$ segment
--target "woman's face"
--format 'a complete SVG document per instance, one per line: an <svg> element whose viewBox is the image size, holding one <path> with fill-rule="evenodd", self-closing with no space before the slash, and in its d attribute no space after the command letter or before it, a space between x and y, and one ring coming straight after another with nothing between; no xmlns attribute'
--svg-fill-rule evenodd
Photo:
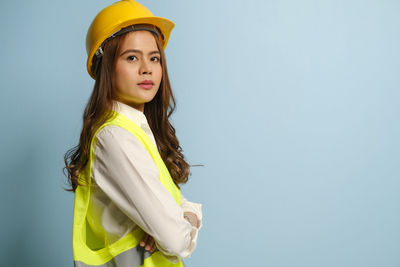
<svg viewBox="0 0 400 267"><path fill-rule="evenodd" d="M161 56L154 37L149 31L141 30L127 33L126 37L121 43L119 52L116 56L115 77L114 77L117 94L117 100L144 112L144 104L151 101L158 91L162 77L162 68L160 62ZM140 85L144 80L152 81L153 85Z"/></svg>

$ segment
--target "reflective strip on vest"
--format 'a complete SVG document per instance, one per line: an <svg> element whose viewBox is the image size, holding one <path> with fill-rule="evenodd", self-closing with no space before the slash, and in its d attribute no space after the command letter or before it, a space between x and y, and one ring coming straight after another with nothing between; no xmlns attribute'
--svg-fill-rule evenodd
<svg viewBox="0 0 400 267"><path fill-rule="evenodd" d="M74 267L90 267L94 266L101 267L116 267L114 266L123 267L138 267L143 266L145 262L150 256L155 257L151 254L162 253L156 248L155 252L150 252L146 250L142 246L137 246L133 248L120 254L115 257L110 261L104 264L100 265L89 265L79 261L74 261ZM183 266L186 266L184 262L182 261Z"/></svg>
<svg viewBox="0 0 400 267"><path fill-rule="evenodd" d="M107 125L116 125L128 131L136 137L144 146L149 153L158 168L160 181L174 198L178 205L181 205L181 193L179 189L173 181L168 170L157 149L142 128L128 118L118 112L112 111L113 117L98 128L93 137L90 146L90 157L86 166L79 174L79 180L82 185L78 186L75 191L72 243L74 263L75 267L100 266L111 267L137 267L141 266L146 267L181 267L186 265L181 261L174 264L167 259L162 252L157 249L152 253L139 246L140 241L144 235L144 231L138 226L125 236L112 244L108 244L96 235L87 220L87 215L90 198L91 188L92 162L95 160L93 151L95 138L98 132ZM96 231L100 230L96 226ZM103 236L106 235L105 230Z"/></svg>

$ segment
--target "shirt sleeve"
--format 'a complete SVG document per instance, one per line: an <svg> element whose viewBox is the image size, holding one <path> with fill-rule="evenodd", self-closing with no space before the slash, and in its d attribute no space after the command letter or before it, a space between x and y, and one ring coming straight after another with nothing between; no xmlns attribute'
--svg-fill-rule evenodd
<svg viewBox="0 0 400 267"><path fill-rule="evenodd" d="M170 193L158 179L158 169L150 155L141 142L128 131L118 126L111 125L103 128L97 135L97 140L94 153L98 172L93 177L97 184L104 192L126 215L155 240L157 248L171 261L175 263L190 256L196 246L197 234L197 228L192 226L184 217L184 209L178 205Z"/></svg>
<svg viewBox="0 0 400 267"><path fill-rule="evenodd" d="M191 202L189 201L181 194L181 206L184 212L188 211L191 212L195 213L199 221L199 227L192 226L191 235L192 237L190 246L188 247L186 251L188 256L186 257L190 257L194 250L197 245L198 233L200 229L201 227L202 229L202 204L198 203ZM166 256L170 261L175 263L182 259L177 256Z"/></svg>

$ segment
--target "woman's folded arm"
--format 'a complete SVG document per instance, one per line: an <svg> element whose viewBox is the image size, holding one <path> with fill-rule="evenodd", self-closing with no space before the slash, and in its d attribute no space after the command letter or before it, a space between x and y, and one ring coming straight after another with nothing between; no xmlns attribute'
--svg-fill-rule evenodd
<svg viewBox="0 0 400 267"><path fill-rule="evenodd" d="M182 207L177 204L175 200L158 178L159 174L156 165L148 152L141 142L127 130L113 125L104 127L98 134L95 149L95 161L97 172L92 174L95 182L114 203L133 221L147 233L153 237L159 250L169 256L170 260L176 262L182 258L189 257L195 248L198 229L190 224L184 217L184 211L189 209L196 210L196 205L186 204ZM197 213L201 218L201 213L197 204Z"/></svg>

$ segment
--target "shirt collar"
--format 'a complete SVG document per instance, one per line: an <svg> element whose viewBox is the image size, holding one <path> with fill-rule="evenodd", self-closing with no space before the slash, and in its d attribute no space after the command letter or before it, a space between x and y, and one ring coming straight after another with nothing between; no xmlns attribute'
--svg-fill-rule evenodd
<svg viewBox="0 0 400 267"><path fill-rule="evenodd" d="M113 100L115 104L114 111L115 111L125 116L140 126L143 124L148 124L147 119L145 115L142 111L136 109L126 104L119 101Z"/></svg>

